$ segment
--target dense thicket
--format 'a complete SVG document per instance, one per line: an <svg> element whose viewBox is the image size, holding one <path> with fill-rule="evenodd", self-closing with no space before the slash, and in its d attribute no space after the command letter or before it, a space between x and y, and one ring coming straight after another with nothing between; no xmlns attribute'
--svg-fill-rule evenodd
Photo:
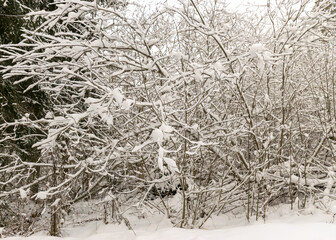
<svg viewBox="0 0 336 240"><path fill-rule="evenodd" d="M68 0L55 2L55 10L34 12L27 14L45 19L33 30L25 29L22 42L17 44L1 45L2 59L14 63L1 68L5 79L20 77L20 84L35 78L34 83L27 86L28 90L38 87L49 100L52 108L40 118L25 117L1 124L1 129L32 128L45 136L32 146L39 151L39 159L33 162L21 156L8 152L11 159L0 167L1 199L7 199L18 195L23 202L29 198L42 203L51 210L51 234L58 235L60 220L72 204L87 199L104 199L103 202L123 203L123 207L144 210L154 208L168 216L179 227L202 226L211 215L229 212L235 209L246 212L246 217L265 217L269 206L283 202L291 203L292 207L304 208L309 200L327 211L335 190L335 115L336 109L333 23L335 18L327 1L321 1L312 9L310 1L287 1L276 4L270 3L254 12L241 14L229 12L220 1L183 1L174 7L162 6L153 13L133 6L123 7L87 1ZM39 187L36 192L30 190L37 183ZM37 167L40 177L33 177ZM42 207L37 216L45 214Z"/></svg>

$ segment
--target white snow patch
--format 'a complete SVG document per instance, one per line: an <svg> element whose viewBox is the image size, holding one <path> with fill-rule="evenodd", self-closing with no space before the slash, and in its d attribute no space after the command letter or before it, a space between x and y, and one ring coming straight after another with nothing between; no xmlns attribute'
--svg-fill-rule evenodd
<svg viewBox="0 0 336 240"><path fill-rule="evenodd" d="M256 43L254 44L250 47L249 53L251 57L257 57L257 54L261 53L267 49L260 43Z"/></svg>
<svg viewBox="0 0 336 240"><path fill-rule="evenodd" d="M173 159L164 157L165 158L163 158L166 163L168 166L169 170L173 173L178 172L179 174L179 171L175 161Z"/></svg>
<svg viewBox="0 0 336 240"><path fill-rule="evenodd" d="M162 157L158 157L158 166L161 171L164 171L163 164L163 158Z"/></svg>
<svg viewBox="0 0 336 240"><path fill-rule="evenodd" d="M117 103L117 104L121 105L123 101L124 97L122 91L122 89L121 88L117 88L113 90L112 93L114 98Z"/></svg>
<svg viewBox="0 0 336 240"><path fill-rule="evenodd" d="M52 204L51 206L58 206L58 205L61 200L60 198L57 198Z"/></svg>
<svg viewBox="0 0 336 240"><path fill-rule="evenodd" d="M27 191L23 190L25 189L20 188L19 192L20 190L20 195L21 199L23 199L27 198Z"/></svg>
<svg viewBox="0 0 336 240"><path fill-rule="evenodd" d="M48 112L47 113L45 116L46 119L53 119L54 117L54 116L53 112L50 111Z"/></svg>
<svg viewBox="0 0 336 240"><path fill-rule="evenodd" d="M130 99L127 99L123 101L121 105L121 108L125 110L130 110L131 107L134 103L134 101Z"/></svg>
<svg viewBox="0 0 336 240"><path fill-rule="evenodd" d="M159 143L157 144L161 144L163 140L163 133L161 129L154 129L151 135L151 137L153 141Z"/></svg>
<svg viewBox="0 0 336 240"><path fill-rule="evenodd" d="M48 192L44 191L40 191L42 192L38 192L36 195L36 198L39 199L43 200L47 198Z"/></svg>
<svg viewBox="0 0 336 240"><path fill-rule="evenodd" d="M330 210L332 214L336 214L336 201L333 201L330 207Z"/></svg>
<svg viewBox="0 0 336 240"><path fill-rule="evenodd" d="M174 128L168 125L163 122L160 128L162 131L162 132L166 133L170 133L174 131Z"/></svg>

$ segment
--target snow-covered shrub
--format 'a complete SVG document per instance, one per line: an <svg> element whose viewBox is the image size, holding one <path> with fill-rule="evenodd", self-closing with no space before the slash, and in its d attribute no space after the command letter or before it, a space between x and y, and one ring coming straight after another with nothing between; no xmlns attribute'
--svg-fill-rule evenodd
<svg viewBox="0 0 336 240"><path fill-rule="evenodd" d="M315 33L320 31L321 22L330 20L324 14L309 16L306 2L299 3L291 2L268 6L265 16L240 15L228 12L222 3L198 4L193 1L173 7L166 6L153 13L142 13L133 9L132 17L126 9L115 8L88 1L68 0L57 2L55 11L42 11L29 14L44 17L45 21L34 31L25 30L25 40L19 44L0 48L15 64L2 69L5 77L22 76L21 82L33 77L37 79L35 83L51 100L53 108L43 118L32 121L24 119L12 124L24 123L36 127L44 134L44 138L33 145L42 152L37 163L16 158L0 168L0 181L8 181L0 197L23 195L34 185L39 189L29 197L46 203L51 212L53 226L58 224L57 217L66 206L85 200L103 198L109 194L118 197L119 203L140 209L154 208L168 216L173 223L181 227L202 226L213 215L244 207L248 219L253 215L266 217L267 207L277 201L287 201L303 207L308 197L321 198L320 192L328 196L334 191L334 143L332 139L335 106L332 76L334 48L325 43L328 38L315 39ZM14 185L14 178L21 179Z"/></svg>

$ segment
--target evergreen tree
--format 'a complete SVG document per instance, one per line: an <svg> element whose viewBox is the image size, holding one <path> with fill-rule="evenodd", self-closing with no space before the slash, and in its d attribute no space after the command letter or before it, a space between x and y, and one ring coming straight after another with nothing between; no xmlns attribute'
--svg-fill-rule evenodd
<svg viewBox="0 0 336 240"><path fill-rule="evenodd" d="M16 82L20 82L20 77L5 79L0 74L0 116L1 132L2 136L7 137L8 141L1 142L0 148L10 156L16 155L27 161L35 161L39 156L38 151L32 149L32 144L37 141L38 130L29 128L24 124L10 124L24 117L33 120L39 119L44 116L47 105L48 107L47 96L40 91L37 87L32 88L26 92L27 87L33 83L34 79L20 83L12 84ZM19 43L22 40L23 28L30 29L34 29L42 19L29 19L24 17L25 14L33 10L50 9L54 5L49 5L52 1L28 0L21 1L13 0L6 0L0 3L0 44L9 44L8 49L10 52L11 44ZM13 64L11 60L2 61L0 67ZM11 160L7 158L1 160L2 164ZM0 58L4 54L0 52Z"/></svg>
<svg viewBox="0 0 336 240"><path fill-rule="evenodd" d="M32 145L41 138L40 131L27 123L28 121L39 119L45 115L45 111L49 106L48 101L48 97L36 87L34 87L27 91L24 90L35 81L32 77L29 81L19 82L23 77L17 76L9 78L4 78L2 71L0 74L0 137L0 167L16 164L20 161L36 162L40 156L40 151L31 147ZM23 28L30 29L34 29L42 19L30 19L23 16L27 13L33 10L52 8L52 5L48 5L50 1L30 0L19 1L13 0L0 1L0 44L9 45L4 50L11 51L12 46L23 40ZM20 216L15 209L10 209L9 200L0 206L0 226L8 225L8 221ZM0 71L6 67L13 64L12 60L3 61L4 52L0 51ZM28 181L33 181L40 176L40 167L36 167L31 170L33 173ZM6 191L12 184L1 185L1 191ZM36 184L31 187L32 192L37 192L39 186ZM6 177L12 177L16 173L9 173ZM0 181L4 180L5 175L0 175ZM26 121L21 120L26 119Z"/></svg>

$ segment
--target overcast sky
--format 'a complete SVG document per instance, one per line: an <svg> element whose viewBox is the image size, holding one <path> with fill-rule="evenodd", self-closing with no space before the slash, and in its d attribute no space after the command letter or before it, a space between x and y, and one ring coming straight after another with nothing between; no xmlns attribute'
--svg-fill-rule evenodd
<svg viewBox="0 0 336 240"><path fill-rule="evenodd" d="M247 7L250 5L266 5L267 1L268 0L226 0L229 6L230 7L234 9L238 7L246 8ZM169 5L173 5L175 1L176 2L179 0L143 0L142 3L145 4L151 4L149 5L155 4L167 2ZM210 1L212 0L208 0Z"/></svg>
<svg viewBox="0 0 336 240"><path fill-rule="evenodd" d="M229 5L230 6L234 8L239 6L240 7L246 7L250 5L265 5L267 4L267 0L228 0L226 1Z"/></svg>

